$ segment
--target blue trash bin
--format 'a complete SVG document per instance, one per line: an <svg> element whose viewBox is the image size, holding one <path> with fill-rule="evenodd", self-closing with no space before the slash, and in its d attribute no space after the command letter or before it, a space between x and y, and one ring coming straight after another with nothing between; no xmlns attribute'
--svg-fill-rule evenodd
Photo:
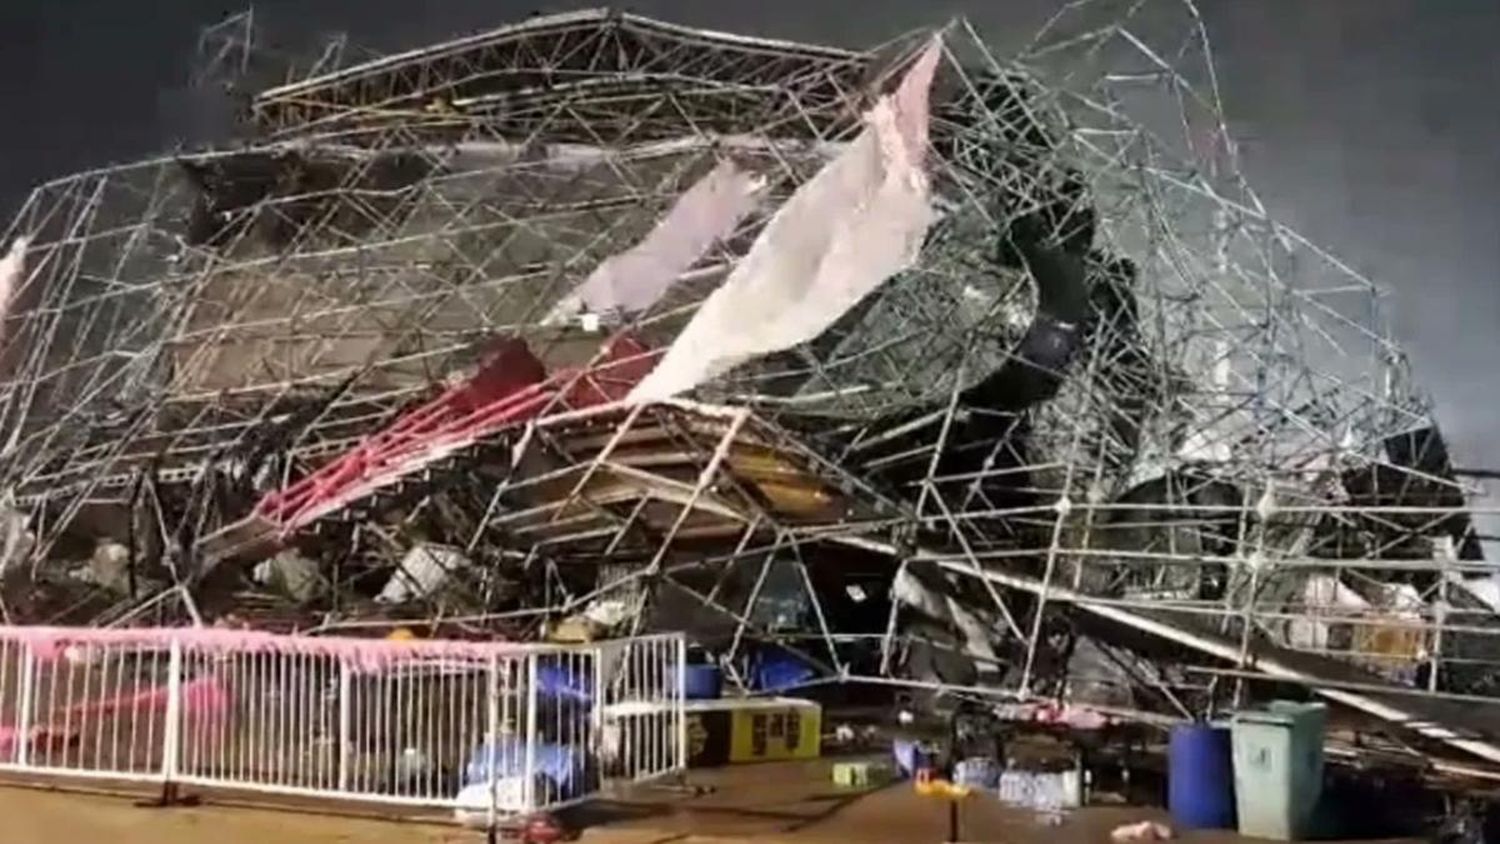
<svg viewBox="0 0 1500 844"><path fill-rule="evenodd" d="M722 695L722 672L719 666L711 664L701 663L684 665L684 689L686 698L690 700L717 699Z"/></svg>
<svg viewBox="0 0 1500 844"><path fill-rule="evenodd" d="M1168 761L1168 807L1175 825L1185 829L1233 829L1236 819L1234 770L1232 761L1231 730L1222 725L1187 724L1174 727L1169 738Z"/></svg>

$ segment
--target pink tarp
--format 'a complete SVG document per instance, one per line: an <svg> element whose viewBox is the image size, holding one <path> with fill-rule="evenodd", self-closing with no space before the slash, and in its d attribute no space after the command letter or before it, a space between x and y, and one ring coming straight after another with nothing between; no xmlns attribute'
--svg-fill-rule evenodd
<svg viewBox="0 0 1500 844"><path fill-rule="evenodd" d="M98 701L81 704L71 709L74 716L107 716L126 711L135 712L165 711L170 701L169 687L165 684L133 693L128 693ZM196 717L217 717L232 708L232 697L219 679L209 677L183 682L180 690L183 712Z"/></svg>
<svg viewBox="0 0 1500 844"><path fill-rule="evenodd" d="M37 725L27 731L26 743L30 744L33 752L59 752L79 741L80 735L76 729L68 729L42 725ZM20 729L12 725L0 725L0 761L8 762L15 758L18 748L23 742Z"/></svg>
<svg viewBox="0 0 1500 844"><path fill-rule="evenodd" d="M941 55L941 42L935 38L909 69L894 93L880 97L865 117L865 129L844 151L797 191L773 217L725 283L708 297L654 370L630 395L632 401L660 400L685 392L754 358L812 340L887 279L914 264L934 215L924 159L928 143L929 92Z"/></svg>
<svg viewBox="0 0 1500 844"><path fill-rule="evenodd" d="M64 726L43 724L30 727L27 740L34 751L45 750L60 751L78 741L82 734L82 725L95 718L117 716L127 713L133 718L146 714L168 712L172 692L166 683L135 692L78 704L60 713L52 713L52 720L64 719ZM179 691L183 717L192 725L210 730L228 720L233 714L234 700L224 683L216 677L203 677L182 683ZM15 725L0 725L0 759L13 757L22 741L21 730ZM71 728L68 723L80 725Z"/></svg>
<svg viewBox="0 0 1500 844"><path fill-rule="evenodd" d="M179 642L187 654L216 654L267 653L334 657L347 660L361 670L376 670L395 663L419 659L485 660L492 657L521 656L531 651L527 646L511 643L416 640L364 639L283 635L258 631L217 628L151 628L101 629L37 627L0 627L0 642L10 641L28 644L38 660L49 661L61 658L70 648L86 652L91 646L96 647L166 650L174 640Z"/></svg>
<svg viewBox="0 0 1500 844"><path fill-rule="evenodd" d="M607 259L551 312L545 322L558 324L585 312L603 316L626 315L646 310L660 298L681 275L689 270L715 243L731 236L742 220L754 209L763 180L740 169L731 161L725 160L683 193L647 237L631 249Z"/></svg>

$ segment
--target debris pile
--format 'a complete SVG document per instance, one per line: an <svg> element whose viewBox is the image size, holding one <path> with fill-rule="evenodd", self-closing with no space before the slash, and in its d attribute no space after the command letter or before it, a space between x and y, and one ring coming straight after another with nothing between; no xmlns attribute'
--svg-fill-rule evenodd
<svg viewBox="0 0 1500 844"><path fill-rule="evenodd" d="M1461 483L1400 350L1381 328L1372 285L1270 218L1236 172L1194 17L1156 49L1121 26L1093 28L1080 2L1017 56L999 57L961 23L863 52L702 32L626 14L590 12L538 17L459 41L341 67L332 52L306 77L252 92L241 145L89 172L38 188L8 230L0 361L0 598L10 623L223 623L308 632L405 629L421 635L571 639L682 629L717 660L731 689L767 693L837 681L902 685L935 696L1074 703L1034 711L1035 719L1181 717L1217 711L1255 679L1296 685L1481 761L1500 763L1476 697L1493 688L1495 603ZM259 68L248 18L212 30L217 70Z"/></svg>

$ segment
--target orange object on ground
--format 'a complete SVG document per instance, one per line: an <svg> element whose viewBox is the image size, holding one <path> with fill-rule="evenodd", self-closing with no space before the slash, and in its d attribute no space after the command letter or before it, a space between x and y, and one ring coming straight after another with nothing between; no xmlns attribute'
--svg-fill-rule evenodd
<svg viewBox="0 0 1500 844"><path fill-rule="evenodd" d="M936 777L931 768L924 768L916 772L914 783L914 788L919 795L944 799L957 800L967 797L972 792L968 786L957 785L945 779Z"/></svg>

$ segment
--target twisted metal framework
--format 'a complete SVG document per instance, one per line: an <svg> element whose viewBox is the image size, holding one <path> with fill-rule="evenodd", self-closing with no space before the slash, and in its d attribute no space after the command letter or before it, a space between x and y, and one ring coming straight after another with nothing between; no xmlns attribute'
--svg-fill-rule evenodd
<svg viewBox="0 0 1500 844"><path fill-rule="evenodd" d="M864 53L738 37L601 11L543 17L469 38L332 70L342 51L328 50L311 76L256 94L247 145L85 173L38 188L7 232L33 238L3 331L0 476L13 503L6 611L14 618L51 619L85 605L111 622L172 597L194 615L286 611L317 627L420 622L525 634L569 616L617 630L689 629L750 687L770 642L801 660L800 682L862 678L1024 697L1084 691L1081 649L1131 651L1116 705L1184 711L1213 706L1218 678L1262 674L1305 683L1381 717L1405 713L1406 692L1486 694L1492 613L1461 487L1400 350L1382 330L1372 284L1271 219L1239 175L1220 115L1207 40L1191 5L1158 4L1149 41L1086 2L1071 4L1017 57L999 58L963 23L950 25L934 102L930 164L941 214L916 268L891 280L813 342L741 368L685 399L640 407L618 402L744 252L776 207L859 130L859 114L919 42L913 37ZM771 198L658 302L607 339L594 324L547 325L544 316L581 277L640 239L687 187L725 157L768 179ZM404 553L432 543L453 546L472 562L392 606L372 601ZM63 573L104 538L127 547L128 579L80 591ZM256 560L305 559L321 588L278 600L249 577ZM227 46L214 67L250 66ZM242 48L248 20L224 27Z"/></svg>

